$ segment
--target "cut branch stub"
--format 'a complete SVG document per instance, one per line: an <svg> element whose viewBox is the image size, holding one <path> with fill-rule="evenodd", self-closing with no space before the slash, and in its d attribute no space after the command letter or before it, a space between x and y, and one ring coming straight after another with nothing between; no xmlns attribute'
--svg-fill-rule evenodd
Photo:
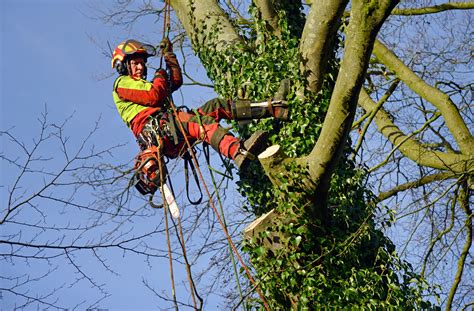
<svg viewBox="0 0 474 311"><path fill-rule="evenodd" d="M277 232L270 232L265 238L261 240L260 237L261 233L271 228L277 219L277 215L273 208L271 211L267 213L262 215L245 228L243 232L244 238L245 240L250 241L254 238L256 239L258 245L262 245L271 250L276 250L282 248L281 239Z"/></svg>
<svg viewBox="0 0 474 311"><path fill-rule="evenodd" d="M278 212L273 209L267 213L260 216L244 229L243 234L245 240L256 247L263 246L265 249L268 256L276 255L278 250L288 249L294 249L294 247L289 243L290 235L281 231L279 228L283 225L287 225L291 222L295 220L280 212Z"/></svg>
<svg viewBox="0 0 474 311"><path fill-rule="evenodd" d="M266 174L270 179L273 185L277 186L282 185L281 176L286 175L287 170L284 165L286 161L292 161L283 151L279 145L274 145L269 147L258 156L258 158Z"/></svg>

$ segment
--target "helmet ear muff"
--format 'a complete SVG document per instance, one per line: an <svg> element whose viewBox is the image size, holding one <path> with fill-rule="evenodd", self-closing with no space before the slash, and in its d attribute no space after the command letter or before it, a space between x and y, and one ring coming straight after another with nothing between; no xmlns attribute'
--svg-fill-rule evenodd
<svg viewBox="0 0 474 311"><path fill-rule="evenodd" d="M128 69L126 63L123 62L119 60L118 59L115 63L115 68L119 74L120 75L128 75Z"/></svg>
<svg viewBox="0 0 474 311"><path fill-rule="evenodd" d="M147 75L147 67L146 62L147 64L148 57L147 57L144 59L145 63L143 73L143 79L145 79L146 81Z"/></svg>

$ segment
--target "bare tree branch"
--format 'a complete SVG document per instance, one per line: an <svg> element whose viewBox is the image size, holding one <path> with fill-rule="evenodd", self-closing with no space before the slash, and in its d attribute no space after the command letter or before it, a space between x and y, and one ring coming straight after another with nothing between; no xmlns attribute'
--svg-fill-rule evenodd
<svg viewBox="0 0 474 311"><path fill-rule="evenodd" d="M471 157L461 154L440 152L435 150L430 150L424 147L413 139L411 139L404 134L392 121L389 115L380 107L375 117L376 124L380 132L392 142L405 156L421 165L454 172L459 173L471 172L473 169L474 161ZM370 97L365 90L361 90L359 103L365 110L370 111L376 108L376 104Z"/></svg>
<svg viewBox="0 0 474 311"><path fill-rule="evenodd" d="M449 2L443 4L427 7L416 8L396 9L392 10L392 15L403 15L408 16L421 15L438 13L443 12L449 10L466 10L474 8L474 2Z"/></svg>
<svg viewBox="0 0 474 311"><path fill-rule="evenodd" d="M421 97L424 98L434 105L441 113L446 122L447 126L452 134L462 152L467 155L474 156L474 139L461 116L458 109L449 97L438 89L430 86L424 81L416 75L399 59L387 47L377 40L374 45L374 55L397 75L397 77Z"/></svg>
<svg viewBox="0 0 474 311"><path fill-rule="evenodd" d="M411 189L417 188L428 184L436 181L440 181L453 178L457 178L457 175L450 172L446 172L442 173L437 173L430 175L424 176L418 180L411 182L401 184L391 189L391 190L379 193L378 200L382 201L399 194L399 192L405 191Z"/></svg>

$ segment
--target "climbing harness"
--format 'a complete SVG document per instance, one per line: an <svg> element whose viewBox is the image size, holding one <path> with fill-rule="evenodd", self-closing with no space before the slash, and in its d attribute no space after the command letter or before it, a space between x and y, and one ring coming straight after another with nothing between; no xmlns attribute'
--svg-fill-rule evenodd
<svg viewBox="0 0 474 311"><path fill-rule="evenodd" d="M184 161L184 169L186 189L186 194L189 202L194 205L199 205L202 201L203 195L199 180L194 164L191 160L188 148L184 144L183 134L176 131L176 126L175 119L171 117L173 113L160 112L158 116L150 117L142 132L137 139L138 143L143 150L137 155L134 168L136 172L134 175L136 188L142 195L153 194L160 188L160 173L157 165L162 165L166 177L167 173L164 156L159 157L158 155L163 147L165 138L169 139L173 144L174 150L166 156L169 158L181 157ZM190 193L190 182L189 173L190 169L200 196L196 199L192 199ZM161 116L161 120L166 120L162 125L158 117ZM171 179L168 180L171 185Z"/></svg>

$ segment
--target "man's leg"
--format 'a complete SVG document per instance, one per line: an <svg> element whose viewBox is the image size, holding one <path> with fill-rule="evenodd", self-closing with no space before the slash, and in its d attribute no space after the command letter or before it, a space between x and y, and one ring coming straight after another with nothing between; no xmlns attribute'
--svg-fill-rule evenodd
<svg viewBox="0 0 474 311"><path fill-rule="evenodd" d="M191 115L180 111L180 120L187 120L184 124L189 136L197 140L201 140L209 144L214 149L225 157L233 159L239 168L240 169L245 168L248 164L253 159L266 148L266 142L267 138L266 133L262 132L255 133L247 140L243 142L236 138L227 130L223 128L209 116L189 116Z"/></svg>
<svg viewBox="0 0 474 311"><path fill-rule="evenodd" d="M240 140L232 135L229 131L223 128L210 116L201 116L191 115L183 112L179 112L180 120L183 120L182 114L187 114L188 119L185 125L189 136L197 140L202 140L210 145L218 152L226 157L233 159L233 157L237 152L240 147Z"/></svg>
<svg viewBox="0 0 474 311"><path fill-rule="evenodd" d="M277 119L286 120L288 119L288 106L285 100L277 99L261 102L253 102L249 100L243 100L229 101L218 98L216 98L207 102L197 110L200 115L212 117L217 122L223 119L229 120L233 119L238 120L246 120L259 119L273 117Z"/></svg>
<svg viewBox="0 0 474 311"><path fill-rule="evenodd" d="M232 115L235 120L246 120L259 119L271 117L282 120L288 120L288 105L285 101L279 100L271 100L263 102L252 102L249 100L236 100L232 105Z"/></svg>
<svg viewBox="0 0 474 311"><path fill-rule="evenodd" d="M213 118L217 122L224 119L229 120L233 119L232 115L231 106L229 101L219 98L215 98L208 101L203 105L197 109L198 113L203 116L208 116Z"/></svg>
<svg viewBox="0 0 474 311"><path fill-rule="evenodd" d="M236 120L248 120L265 118L270 117L274 117L275 119L286 120L289 118L288 107L286 100L290 90L290 80L285 79L280 82L279 88L273 98L266 101L257 102L248 100L238 100L231 104L233 118Z"/></svg>

